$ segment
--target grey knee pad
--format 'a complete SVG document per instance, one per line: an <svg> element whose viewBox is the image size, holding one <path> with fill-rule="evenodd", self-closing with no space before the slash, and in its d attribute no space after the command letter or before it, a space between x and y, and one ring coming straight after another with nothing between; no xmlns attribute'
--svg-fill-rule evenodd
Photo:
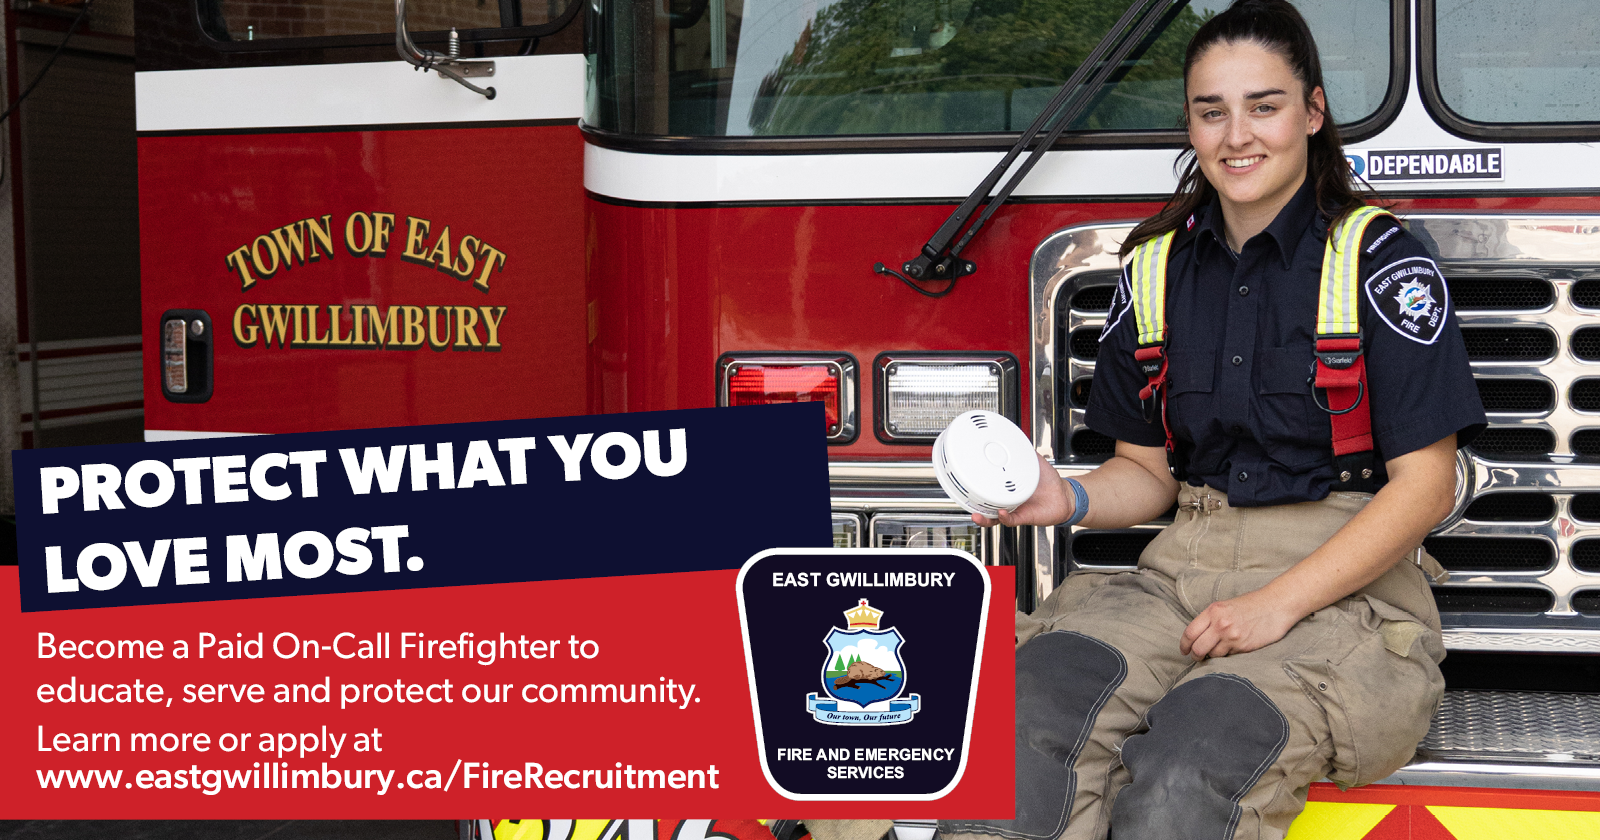
<svg viewBox="0 0 1600 840"><path fill-rule="evenodd" d="M1052 840L1064 831L1076 783L1072 765L1088 739L1098 713L1128 673L1125 659L1115 648L1081 633L1059 630L1039 635L1016 652L1016 819L1005 821L940 823L941 834L978 833L1028 840Z"/></svg>
<svg viewBox="0 0 1600 840"><path fill-rule="evenodd" d="M1112 836L1117 840L1134 840L1181 837L1231 839L1241 814L1239 801L1277 759L1288 739L1288 722L1274 703L1246 679L1230 674L1209 674L1176 687L1151 708L1147 715L1149 732L1126 739L1121 756L1133 779L1119 794L1112 809Z"/></svg>

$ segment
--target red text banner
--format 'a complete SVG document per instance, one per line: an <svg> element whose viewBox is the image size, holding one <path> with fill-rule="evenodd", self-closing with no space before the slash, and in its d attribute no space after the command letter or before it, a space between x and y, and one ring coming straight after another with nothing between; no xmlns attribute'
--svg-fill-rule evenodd
<svg viewBox="0 0 1600 840"><path fill-rule="evenodd" d="M493 813L610 814L645 818L658 813L788 814L798 805L771 790L761 772L741 647L733 570L21 614L16 569L0 569L0 662L9 676L4 685L6 818L414 818ZM969 762L961 784L941 799L917 804L918 816L1004 817L1011 801L1011 570L991 568L992 593ZM806 816L897 816L903 804L810 802Z"/></svg>

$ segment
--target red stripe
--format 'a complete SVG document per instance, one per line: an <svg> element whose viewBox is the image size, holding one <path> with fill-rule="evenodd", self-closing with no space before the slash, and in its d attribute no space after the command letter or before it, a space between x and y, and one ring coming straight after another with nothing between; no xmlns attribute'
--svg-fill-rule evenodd
<svg viewBox="0 0 1600 840"><path fill-rule="evenodd" d="M1426 805L1515 809L1579 811L1600 811L1600 792L1404 785L1371 785L1342 792L1332 783L1316 783L1311 786L1308 801L1373 804Z"/></svg>

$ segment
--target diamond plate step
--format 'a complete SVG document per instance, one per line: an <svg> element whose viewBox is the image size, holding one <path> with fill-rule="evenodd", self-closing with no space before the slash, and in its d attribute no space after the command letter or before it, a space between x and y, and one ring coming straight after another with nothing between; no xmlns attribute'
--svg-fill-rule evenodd
<svg viewBox="0 0 1600 840"><path fill-rule="evenodd" d="M1600 694L1584 694L1470 690L1446 692L1442 706L1422 744L1419 756L1438 762L1459 758L1553 759L1565 761L1600 762Z"/></svg>

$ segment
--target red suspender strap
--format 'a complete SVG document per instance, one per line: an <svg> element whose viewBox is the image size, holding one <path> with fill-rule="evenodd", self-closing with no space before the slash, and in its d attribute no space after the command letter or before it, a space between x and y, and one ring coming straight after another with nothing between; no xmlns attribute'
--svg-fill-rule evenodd
<svg viewBox="0 0 1600 840"><path fill-rule="evenodd" d="M1315 387L1324 390L1327 402L1324 407L1330 414L1333 449L1336 457L1353 453L1369 451L1373 448L1370 414L1370 401L1366 392L1366 369L1359 336L1318 339L1316 347L1317 358Z"/></svg>
<svg viewBox="0 0 1600 840"><path fill-rule="evenodd" d="M1368 225L1380 218L1391 218L1387 212L1377 207L1361 207L1345 215L1330 231L1327 238L1318 295L1315 389L1313 396L1330 415L1335 468L1340 484L1370 479L1374 471L1369 387L1362 345L1361 310L1361 242Z"/></svg>
<svg viewBox="0 0 1600 840"><path fill-rule="evenodd" d="M1147 420L1151 419L1155 410L1155 397L1159 393L1160 405L1159 409L1166 438L1166 449L1170 454L1174 449L1172 432L1167 419L1166 405L1168 362L1162 346L1157 345L1135 349L1135 358L1141 370L1147 377L1147 385L1139 391L1139 395Z"/></svg>

